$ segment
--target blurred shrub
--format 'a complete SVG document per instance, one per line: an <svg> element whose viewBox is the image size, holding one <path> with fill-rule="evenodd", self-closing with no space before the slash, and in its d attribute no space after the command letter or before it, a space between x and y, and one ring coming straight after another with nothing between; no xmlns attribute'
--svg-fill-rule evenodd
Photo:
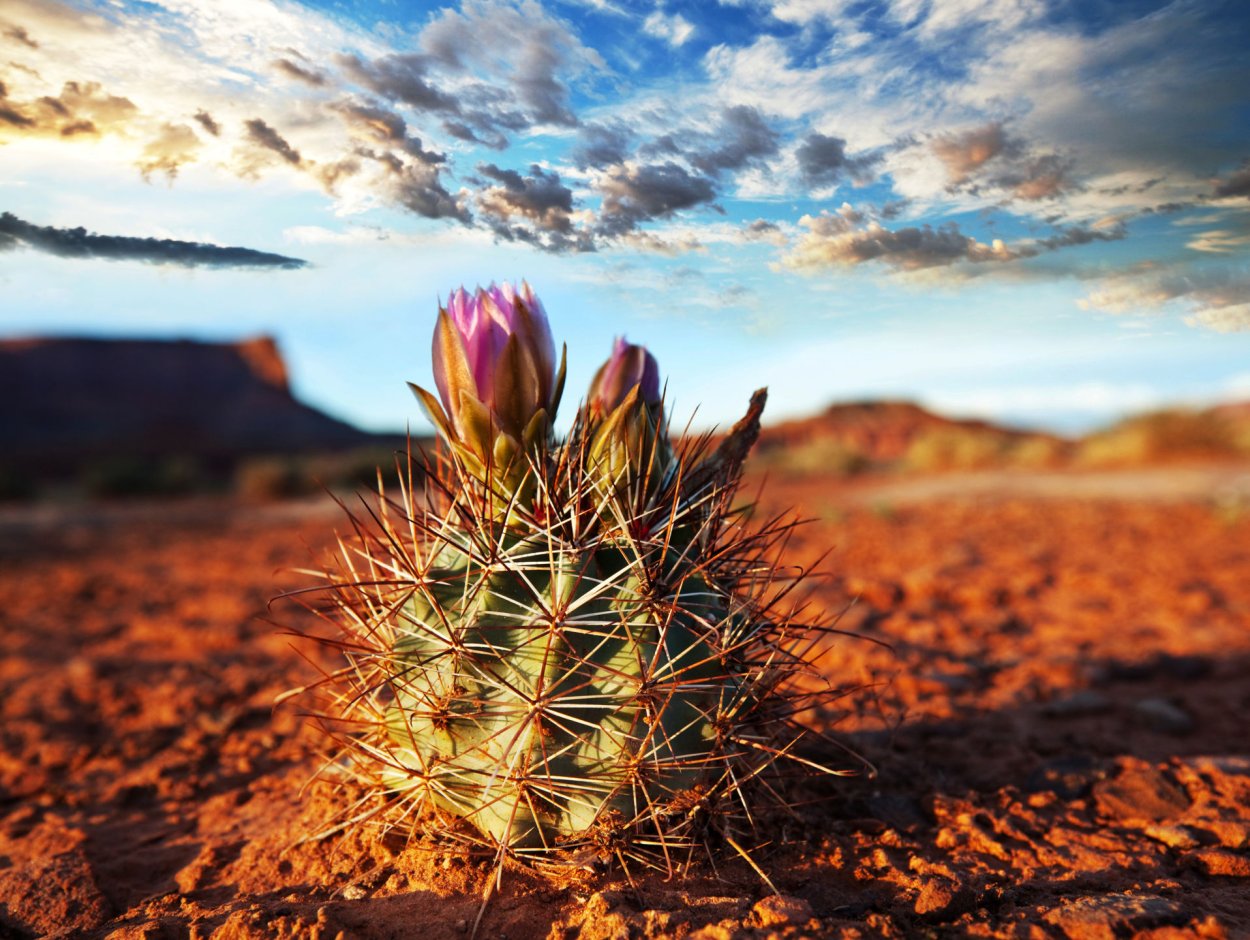
<svg viewBox="0 0 1250 940"><path fill-rule="evenodd" d="M376 490L380 468L383 482L388 491L397 488L399 477L396 468L396 451L387 447L369 447L341 453L312 455L273 455L248 459L240 463L234 474L234 491L237 496L252 501L267 501L303 497L328 490L337 491ZM421 476L414 466L414 480ZM402 465L407 459L405 454L399 457Z"/></svg>
<svg viewBox="0 0 1250 940"><path fill-rule="evenodd" d="M265 502L308 495L317 491L318 487L307 466L307 462L295 457L257 457L242 461L236 469L234 477L234 491L237 496L248 501Z"/></svg>
<svg viewBox="0 0 1250 940"><path fill-rule="evenodd" d="M104 458L87 463L79 472L79 483L86 495L96 498L112 498L183 495L206 488L208 481L202 466L192 457L175 455L166 457L150 458L134 456L123 456Z"/></svg>
<svg viewBox="0 0 1250 940"><path fill-rule="evenodd" d="M1087 465L1102 466L1130 465L1170 459L1204 457L1231 457L1250 452L1242 438L1245 431L1223 416L1211 411L1168 410L1133 418L1086 438L1078 447L1077 462Z"/></svg>
<svg viewBox="0 0 1250 940"><path fill-rule="evenodd" d="M1007 453L1007 461L1011 466L1030 469L1054 468L1062 465L1069 457L1070 446L1067 442L1054 438L1038 436L1024 438L1012 443Z"/></svg>
<svg viewBox="0 0 1250 940"><path fill-rule="evenodd" d="M754 470L771 470L801 476L827 476L850 477L872 469L872 462L866 454L840 441L827 438L818 438L800 444L773 448L753 457L750 464Z"/></svg>
<svg viewBox="0 0 1250 940"><path fill-rule="evenodd" d="M997 432L976 428L946 427L923 431L912 440L904 455L902 463L906 469L918 471L962 470L984 468L1002 464L1010 448L1010 441Z"/></svg>

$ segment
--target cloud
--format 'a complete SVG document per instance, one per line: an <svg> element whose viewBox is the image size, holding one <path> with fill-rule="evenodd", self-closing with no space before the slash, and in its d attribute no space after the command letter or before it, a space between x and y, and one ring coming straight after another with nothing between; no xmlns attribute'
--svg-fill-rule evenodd
<svg viewBox="0 0 1250 940"><path fill-rule="evenodd" d="M1117 314L1130 314L1154 311L1176 305L1185 312L1184 321L1189 325L1225 332L1250 330L1250 270L1245 268L1176 266L1163 266L1150 264L1103 280L1098 287L1078 302L1082 309L1100 310Z"/></svg>
<svg viewBox="0 0 1250 940"><path fill-rule="evenodd" d="M201 146L200 140L188 125L167 123L162 128L158 136L145 146L137 165L144 179L149 179L153 173L163 172L171 182L176 176L181 166L194 161Z"/></svg>
<svg viewBox="0 0 1250 940"><path fill-rule="evenodd" d="M294 166L300 166L303 162L299 151L294 148L273 128L260 118L254 118L244 121L247 132L248 139L257 146L278 155L284 161Z"/></svg>
<svg viewBox="0 0 1250 940"><path fill-rule="evenodd" d="M307 266L307 261L241 247L230 247L168 239L100 235L88 232L83 228L58 228L34 225L5 212L0 214L0 251L24 247L64 258L88 258L139 261L154 264L167 264L185 267L299 269Z"/></svg>
<svg viewBox="0 0 1250 940"><path fill-rule="evenodd" d="M1192 250L1210 253L1223 254L1243 251L1250 246L1250 233L1227 230L1211 230L1198 234L1186 243L1186 247Z"/></svg>
<svg viewBox="0 0 1250 940"><path fill-rule="evenodd" d="M351 76L374 92L390 100L402 103L419 111L439 114L460 115L460 106L455 98L436 87L428 77L430 59L422 54L390 54L368 62L353 54L340 57L339 62Z"/></svg>
<svg viewBox="0 0 1250 940"><path fill-rule="evenodd" d="M768 125L759 109L739 104L722 111L719 125L704 148L689 153L691 165L705 174L715 176L724 171L738 170L747 165L777 152L779 135Z"/></svg>
<svg viewBox="0 0 1250 940"><path fill-rule="evenodd" d="M276 71L285 76L313 87L324 87L327 83L327 75L315 69L304 67L284 57L273 61L272 66Z"/></svg>
<svg viewBox="0 0 1250 940"><path fill-rule="evenodd" d="M193 115L194 119L210 134L215 137L220 136L221 132L220 126L214 118L208 113L201 109Z"/></svg>
<svg viewBox="0 0 1250 940"><path fill-rule="evenodd" d="M889 230L873 220L861 227L856 227L864 217L845 205L839 214L803 215L798 223L808 230L782 259L782 266L801 271L812 271L863 264L869 262L880 262L898 270L911 271L963 262L975 263L1012 261L1028 255L997 240L988 245L962 233L954 222L935 227L929 225Z"/></svg>
<svg viewBox="0 0 1250 940"><path fill-rule="evenodd" d="M570 156L574 163L579 169L600 168L623 163L626 159L633 134L627 127L621 124L608 125L596 123L587 123L578 129L578 142Z"/></svg>
<svg viewBox="0 0 1250 940"><path fill-rule="evenodd" d="M741 239L747 242L768 242L778 247L782 247L787 244L787 238L779 225L769 220L763 219L757 219L742 227L741 232Z"/></svg>
<svg viewBox="0 0 1250 940"><path fill-rule="evenodd" d="M882 154L865 154L852 158L846 152L847 141L841 138L813 132L806 136L795 151L801 177L804 183L813 188L832 187L848 176L858 183L865 183L871 181L871 169L882 160Z"/></svg>
<svg viewBox="0 0 1250 940"><path fill-rule="evenodd" d="M348 100L337 102L330 106L356 134L372 144L398 149L424 163L431 165L446 163L446 156L440 153L425 150L420 139L409 134L404 118L396 112L371 104L364 104Z"/></svg>
<svg viewBox="0 0 1250 940"><path fill-rule="evenodd" d="M14 24L9 24L4 27L2 34L4 37L12 40L31 49L37 49L41 46L33 39L25 28Z"/></svg>
<svg viewBox="0 0 1250 940"><path fill-rule="evenodd" d="M483 163L477 167L479 174L499 184L484 189L478 195L476 204L496 234L509 241L518 240L529 242L552 251L561 251L573 248L588 250L592 248L589 237L575 238L572 225L573 194L554 171L545 171L538 165L531 165L529 175L523 176L518 172ZM518 218L525 224L514 224Z"/></svg>
<svg viewBox="0 0 1250 940"><path fill-rule="evenodd" d="M678 211L713 201L716 191L709 179L692 173L672 161L664 163L643 165L626 164L611 168L598 180L595 187L603 197L597 224L599 233L609 238L619 237L633 231L640 224L648 220L670 218Z"/></svg>
<svg viewBox="0 0 1250 940"><path fill-rule="evenodd" d="M995 122L959 133L939 135L931 141L930 147L945 167L952 185L962 183L985 164L1014 146L1009 141L1001 124Z"/></svg>
<svg viewBox="0 0 1250 940"><path fill-rule="evenodd" d="M1218 181L1213 194L1216 198L1239 197L1243 196L1250 197L1250 159L1246 159L1239 168L1227 177Z"/></svg>
<svg viewBox="0 0 1250 940"><path fill-rule="evenodd" d="M85 135L96 135L124 130L138 114L138 108L127 98L105 93L99 83L70 81L64 84L58 96L45 95L33 100L18 102L9 97L7 86L0 85L0 141L5 134L6 126L10 136L46 136L66 138Z"/></svg>
<svg viewBox="0 0 1250 940"><path fill-rule="evenodd" d="M657 10L651 13L644 21L644 30L647 34L664 40L673 47L680 47L694 34L694 26L679 14L667 15Z"/></svg>
<svg viewBox="0 0 1250 940"><path fill-rule="evenodd" d="M564 24L553 18L536 2L513 4L469 1L461 11L444 10L422 30L419 41L426 56L450 74L467 73L492 79L488 115L519 108L524 113L526 126L537 124L576 126L579 122L569 104L569 90L562 76L575 75L587 68L606 68L598 53L585 47ZM473 94L472 84L462 91L462 96Z"/></svg>

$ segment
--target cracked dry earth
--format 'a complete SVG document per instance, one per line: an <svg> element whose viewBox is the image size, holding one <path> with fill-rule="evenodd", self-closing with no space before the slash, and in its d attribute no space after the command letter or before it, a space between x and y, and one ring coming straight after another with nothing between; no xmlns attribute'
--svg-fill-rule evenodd
<svg viewBox="0 0 1250 940"><path fill-rule="evenodd" d="M484 916L478 936L490 938L789 937L1246 937L1250 928L1250 513L1219 510L1198 499L1022 498L1004 492L895 505L848 498L828 484L770 481L767 506L797 505L821 519L800 531L793 560L807 562L832 546L815 602L828 611L847 609L840 625L865 637L839 639L822 666L837 685L865 687L845 700L847 712L812 717L872 762L877 776L808 782L794 819L764 821L771 844L756 854L781 894L777 896L740 860L696 867L687 881L581 872L558 882L511 869ZM488 861L425 839L393 841L364 830L306 841L343 802L323 784L303 789L318 763L317 738L292 708L271 708L277 694L309 680L314 669L264 617L269 598L300 580L283 572L327 547L338 517L321 506L246 508L193 503L60 512L6 511L0 523L0 937L467 937L491 868ZM292 609L278 619L308 627Z"/></svg>

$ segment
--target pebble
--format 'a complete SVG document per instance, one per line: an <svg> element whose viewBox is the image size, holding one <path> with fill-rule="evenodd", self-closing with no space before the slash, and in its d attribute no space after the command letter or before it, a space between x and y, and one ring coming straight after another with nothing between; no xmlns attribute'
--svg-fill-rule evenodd
<svg viewBox="0 0 1250 940"><path fill-rule="evenodd" d="M1151 697L1140 700L1134 705L1134 712L1140 723L1153 731L1176 735L1188 734L1194 730L1195 722L1187 712L1164 698Z"/></svg>
<svg viewBox="0 0 1250 940"><path fill-rule="evenodd" d="M916 913L934 921L938 921L954 919L972 908L976 898L973 892L946 878L934 877L925 879L913 906Z"/></svg>
<svg viewBox="0 0 1250 940"><path fill-rule="evenodd" d="M1180 850L1194 848L1200 844L1194 832L1190 827L1178 825L1147 825L1143 830L1145 835L1172 848Z"/></svg>
<svg viewBox="0 0 1250 940"><path fill-rule="evenodd" d="M1077 898L1047 912L1042 918L1045 922L1060 929L1072 940L1109 940L1153 927L1179 924L1188 919L1177 902L1153 895L1139 896L1124 894L1110 894Z"/></svg>
<svg viewBox="0 0 1250 940"><path fill-rule="evenodd" d="M1126 769L1113 779L1099 781L1094 787L1093 792L1098 808L1104 815L1123 820L1147 820L1157 822L1179 815L1189 808L1191 800L1184 791L1169 781L1154 767L1146 766Z"/></svg>
<svg viewBox="0 0 1250 940"><path fill-rule="evenodd" d="M343 888L341 893L342 897L348 900L358 900L363 899L366 895L366 890L361 885L351 884Z"/></svg>
<svg viewBox="0 0 1250 940"><path fill-rule="evenodd" d="M813 910L809 902L801 898L783 895L769 895L756 903L751 911L762 927L773 927L788 924L804 925L813 918Z"/></svg>

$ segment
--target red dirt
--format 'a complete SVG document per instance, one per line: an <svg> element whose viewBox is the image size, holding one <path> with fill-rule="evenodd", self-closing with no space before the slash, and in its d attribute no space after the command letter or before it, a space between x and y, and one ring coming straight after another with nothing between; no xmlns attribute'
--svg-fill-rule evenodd
<svg viewBox="0 0 1250 940"><path fill-rule="evenodd" d="M1024 498L1003 487L969 499L873 501L870 494L772 481L765 508L794 504L825 517L802 530L793 560L805 563L832 546L815 602L828 611L850 606L840 625L893 647L845 638L830 649L822 669L839 686L869 686L848 697L846 715L812 716L877 766L876 777L814 780L799 795L829 797L765 827L773 844L755 854L782 894L775 897L742 860L699 866L686 882L579 873L559 882L510 869L482 921L481 937L1117 937L1248 936L1250 921L1250 507L1192 499ZM195 503L89 511L8 511L0 523L0 937L467 937L491 870L489 861L424 837L408 844L364 829L309 840L351 798L319 783L300 791L318 766L318 738L291 707L271 708L276 696L316 674L265 616L269 597L302 581L281 570L306 564L328 545L337 516L289 505L259 510ZM276 618L301 628L310 620L285 606Z"/></svg>

